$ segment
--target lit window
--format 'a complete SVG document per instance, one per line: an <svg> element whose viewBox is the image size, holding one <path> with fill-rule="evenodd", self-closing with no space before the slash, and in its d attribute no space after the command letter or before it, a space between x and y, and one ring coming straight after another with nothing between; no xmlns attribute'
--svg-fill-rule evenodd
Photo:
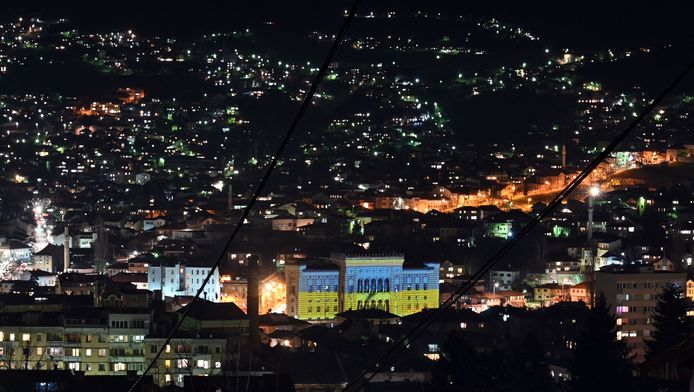
<svg viewBox="0 0 694 392"><path fill-rule="evenodd" d="M29 341L30 341L30 334L22 334L22 341L26 342Z"/></svg>

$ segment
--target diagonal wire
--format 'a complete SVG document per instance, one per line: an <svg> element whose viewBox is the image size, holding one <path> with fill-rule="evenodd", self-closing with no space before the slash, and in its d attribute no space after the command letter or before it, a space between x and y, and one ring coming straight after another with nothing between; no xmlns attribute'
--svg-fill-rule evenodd
<svg viewBox="0 0 694 392"><path fill-rule="evenodd" d="M265 173L248 204L244 210L234 229L210 271L206 276L192 300L184 309L183 313L157 353L141 375L137 378L128 391L133 392L137 386L158 360L162 353L184 321L196 303L215 271L219 266L225 254L240 230L258 198L262 193L269 179L300 121L310 105L318 86L322 81L342 42L354 18L361 0L354 0L344 22L336 36L329 52L317 74L298 111Z"/></svg>
<svg viewBox="0 0 694 392"><path fill-rule="evenodd" d="M518 235L505 243L473 276L456 290L452 296L441 304L439 308L428 314L403 337L393 343L387 351L381 355L375 364L367 368L345 386L343 392L360 390L364 386L380 372L402 352L416 339L436 320L464 294L469 290L529 232L535 227L564 199L588 177L591 173L636 127L689 73L694 67L693 61L648 105L640 113L629 125L616 136L608 146L593 158L585 167L538 215L519 231Z"/></svg>

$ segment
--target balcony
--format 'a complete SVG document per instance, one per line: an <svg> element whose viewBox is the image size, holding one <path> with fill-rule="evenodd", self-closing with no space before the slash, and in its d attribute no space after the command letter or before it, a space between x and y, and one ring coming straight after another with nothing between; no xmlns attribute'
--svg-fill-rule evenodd
<svg viewBox="0 0 694 392"><path fill-rule="evenodd" d="M109 362L126 363L144 363L144 355L142 356L119 355L118 355L113 355L109 356Z"/></svg>

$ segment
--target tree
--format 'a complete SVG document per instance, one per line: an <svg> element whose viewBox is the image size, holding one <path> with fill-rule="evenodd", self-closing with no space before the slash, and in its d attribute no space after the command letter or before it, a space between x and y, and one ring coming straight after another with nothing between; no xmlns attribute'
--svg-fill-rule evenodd
<svg viewBox="0 0 694 392"><path fill-rule="evenodd" d="M459 335L451 334L443 345L441 358L437 364L433 373L433 386L435 391L496 392L518 392L553 391L557 389L549 376L549 370L546 363L544 350L541 343L533 333L500 337L494 347L483 351L476 350Z"/></svg>
<svg viewBox="0 0 694 392"><path fill-rule="evenodd" d="M611 312L602 293L597 300L596 305L589 311L583 331L576 343L574 358L571 368L571 376L570 391L588 391L629 390L629 386L632 382L632 374L633 364L631 360L628 347L624 341L616 339L616 326L615 319Z"/></svg>
<svg viewBox="0 0 694 392"><path fill-rule="evenodd" d="M438 391L458 391L485 392L493 390L491 369L485 355L476 351L458 335L451 334L442 346L442 356L434 370L433 377L433 384Z"/></svg>
<svg viewBox="0 0 694 392"><path fill-rule="evenodd" d="M663 289L659 297L654 314L653 321L655 329L652 334L652 339L646 341L647 345L647 359L652 359L655 355L672 347L685 340L694 330L694 325L686 313L690 305L689 300L685 297L681 288L669 282Z"/></svg>

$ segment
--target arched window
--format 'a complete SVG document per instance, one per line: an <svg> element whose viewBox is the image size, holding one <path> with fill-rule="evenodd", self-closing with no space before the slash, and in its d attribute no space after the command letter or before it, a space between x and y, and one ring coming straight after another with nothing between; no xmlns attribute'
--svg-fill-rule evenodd
<svg viewBox="0 0 694 392"><path fill-rule="evenodd" d="M390 310L389 305L389 301L387 298L385 301L385 310L389 312Z"/></svg>
<svg viewBox="0 0 694 392"><path fill-rule="evenodd" d="M375 309L376 307L376 302L375 300L371 300L371 309Z"/></svg>
<svg viewBox="0 0 694 392"><path fill-rule="evenodd" d="M367 279L365 279L364 282L364 291L362 292L369 292L370 290L369 280Z"/></svg>
<svg viewBox="0 0 694 392"><path fill-rule="evenodd" d="M363 288L363 282L360 278L357 282L357 292L360 293L362 292Z"/></svg>
<svg viewBox="0 0 694 392"><path fill-rule="evenodd" d="M387 279L386 277L385 282L384 291L386 292L390 292L390 285L388 277Z"/></svg>
<svg viewBox="0 0 694 392"><path fill-rule="evenodd" d="M378 292L383 292L383 281L382 279L378 279L377 288L378 286Z"/></svg>
<svg viewBox="0 0 694 392"><path fill-rule="evenodd" d="M362 308L362 302L360 299L357 304L357 310L361 310Z"/></svg>
<svg viewBox="0 0 694 392"><path fill-rule="evenodd" d="M371 280L371 291L374 292L376 291L377 287L377 282L375 278Z"/></svg>
<svg viewBox="0 0 694 392"><path fill-rule="evenodd" d="M377 304L379 305L377 305L379 310L380 308L382 311L383 307L383 301L379 299Z"/></svg>

